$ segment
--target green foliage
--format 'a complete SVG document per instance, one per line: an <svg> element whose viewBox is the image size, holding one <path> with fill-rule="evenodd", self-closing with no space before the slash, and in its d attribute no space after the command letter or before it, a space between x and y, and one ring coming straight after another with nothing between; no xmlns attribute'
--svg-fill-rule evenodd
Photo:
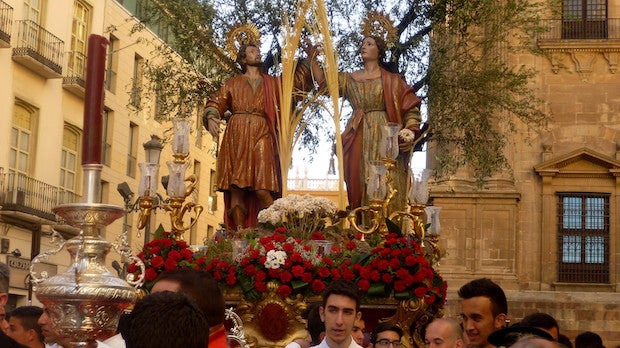
<svg viewBox="0 0 620 348"><path fill-rule="evenodd" d="M340 70L351 71L361 67L358 48L361 41L360 26L364 14L370 9L388 13L398 29L399 41L388 54L388 58L414 87L428 109L429 120L438 176L449 176L460 167L468 166L480 184L497 172L508 167L505 151L507 133L515 132L516 126L531 127L535 130L545 125L548 116L543 112L544 102L536 97L530 83L536 72L531 67L514 65L511 56L525 52L536 53L534 41L536 33L542 31L540 15L548 8L558 8L543 3L526 0L410 0L397 2L381 0L343 1L325 0ZM176 53L161 48L157 52L168 64L154 58L144 71L152 83L149 87L158 92L160 114L182 113L197 106L227 78L237 73L236 66L224 51L226 34L233 24L253 22L263 35L263 47L269 47L266 61L277 61L280 48L282 14L294 15L295 0L177 0L173 1L149 0L145 17L171 29L171 46ZM307 109L299 142L311 149L317 148L318 135L333 131L325 127L326 121L318 107ZM177 63L179 55L188 63L183 68ZM187 68L191 72L184 77Z"/></svg>

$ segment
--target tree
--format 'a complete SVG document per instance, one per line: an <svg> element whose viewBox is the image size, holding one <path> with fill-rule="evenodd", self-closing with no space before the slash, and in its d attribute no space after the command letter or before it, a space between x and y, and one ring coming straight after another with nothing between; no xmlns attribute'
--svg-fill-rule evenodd
<svg viewBox="0 0 620 348"><path fill-rule="evenodd" d="M390 60L416 89L428 108L428 122L439 176L451 175L461 166L469 166L480 183L508 165L503 151L506 144L505 132L513 131L517 121L535 129L544 125L548 117L543 110L544 103L537 98L529 83L535 72L531 67L510 65L509 55L527 50L537 54L532 43L535 34L542 30L540 19L545 4L527 0L411 0L398 2L383 0L365 0L357 2L328 0L326 5L341 70L350 71L360 64L357 49L362 38L359 29L363 14L370 10L388 13L396 24L399 40L388 56ZM202 97L235 72L235 66L224 50L227 32L233 23L251 22L257 25L264 38L263 45L269 46L267 62L277 60L280 50L281 19L285 13L290 17L294 14L295 0L179 0L173 1L149 0L148 15L143 18L146 23L151 19L163 20L173 31L172 48L203 76L209 76L200 92ZM322 125L313 121L320 112L310 107L308 116L300 142L314 145ZM158 75L151 69L151 76Z"/></svg>

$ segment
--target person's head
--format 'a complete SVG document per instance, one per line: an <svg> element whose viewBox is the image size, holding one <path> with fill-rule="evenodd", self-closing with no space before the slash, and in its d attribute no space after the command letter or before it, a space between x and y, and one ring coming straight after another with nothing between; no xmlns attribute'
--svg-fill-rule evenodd
<svg viewBox="0 0 620 348"><path fill-rule="evenodd" d="M429 323L425 329L423 336L426 348L464 348L463 333L462 328L456 320L445 318L438 318Z"/></svg>
<svg viewBox="0 0 620 348"><path fill-rule="evenodd" d="M507 302L505 294L501 287L489 279L485 278L481 278L472 281L464 285L459 289L458 294L461 299L461 318L463 322L463 328L468 344L479 347L485 347L490 346L487 340L489 335L505 326L507 318Z"/></svg>
<svg viewBox="0 0 620 348"><path fill-rule="evenodd" d="M601 337L597 334L593 332L589 331L585 331L576 336L575 341L575 348L604 348L603 342Z"/></svg>
<svg viewBox="0 0 620 348"><path fill-rule="evenodd" d="M255 44L245 44L240 46L238 52L236 61L240 66L243 73L245 73L247 69L247 66L251 66L262 67L263 64L259 47Z"/></svg>
<svg viewBox="0 0 620 348"><path fill-rule="evenodd" d="M68 340L64 340L58 335L57 331L52 322L47 308L43 308L42 313L38 319L37 323L41 328L42 334L44 337L44 341L49 344L53 343L57 343L61 346L69 346Z"/></svg>
<svg viewBox="0 0 620 348"><path fill-rule="evenodd" d="M544 330L547 332L553 337L554 341L558 341L559 333L559 326L555 318L548 314L538 312L530 314L525 317L520 321L520 325L534 327Z"/></svg>
<svg viewBox="0 0 620 348"><path fill-rule="evenodd" d="M322 306L320 308L320 316L325 325L325 334L329 346L338 346L347 345L351 342L352 338L351 334L355 320L361 318L361 312L359 312L360 300L360 295L359 290L353 282L341 279L333 282L324 290Z"/></svg>
<svg viewBox="0 0 620 348"><path fill-rule="evenodd" d="M362 346L363 344L365 332L365 321L360 318L354 322L354 325L352 331L352 336L356 343Z"/></svg>
<svg viewBox="0 0 620 348"><path fill-rule="evenodd" d="M542 338L534 336L528 336L518 340L510 347L513 348L559 348L559 343L552 341Z"/></svg>
<svg viewBox="0 0 620 348"><path fill-rule="evenodd" d="M195 302L188 296L178 292L164 291L147 295L141 300L137 302L126 323L121 328L121 334L128 348L164 348L173 347L196 348L204 348L208 345L209 331L204 329L208 325L205 316Z"/></svg>
<svg viewBox="0 0 620 348"><path fill-rule="evenodd" d="M307 323L306 328L312 340L311 345L318 345L322 341L323 335L325 332L325 325L321 319L320 312L321 303L315 303L310 305L302 316L305 318Z"/></svg>
<svg viewBox="0 0 620 348"><path fill-rule="evenodd" d="M14 309L10 314L8 336L20 344L26 347L39 347L43 345L44 339L40 325L38 324L38 320L43 312L42 308L35 306L25 306Z"/></svg>
<svg viewBox="0 0 620 348"><path fill-rule="evenodd" d="M377 36L366 36L363 40L359 51L363 61L370 60L376 60L379 62L384 62L386 56L387 46L384 40Z"/></svg>
<svg viewBox="0 0 620 348"><path fill-rule="evenodd" d="M558 337L557 341L564 347L562 348L573 348L573 345L571 339L567 336L563 334L559 334Z"/></svg>
<svg viewBox="0 0 620 348"><path fill-rule="evenodd" d="M225 317L225 300L217 282L210 273L203 271L191 269L176 269L161 273L153 287L151 293L166 291L180 292L192 298L199 306L205 315L210 327L214 327L224 323Z"/></svg>
<svg viewBox="0 0 620 348"><path fill-rule="evenodd" d="M400 348L402 345L401 339L403 335L403 331L400 327L395 324L388 322L382 322L377 325L372 331L370 337L370 348Z"/></svg>

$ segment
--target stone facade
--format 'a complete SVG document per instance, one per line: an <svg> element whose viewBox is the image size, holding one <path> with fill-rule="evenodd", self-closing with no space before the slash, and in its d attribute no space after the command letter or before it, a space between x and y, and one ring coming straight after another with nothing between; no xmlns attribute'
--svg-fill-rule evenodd
<svg viewBox="0 0 620 348"><path fill-rule="evenodd" d="M535 44L550 54L550 58L523 55L512 57L515 64L524 64L538 71L533 87L546 102L552 118L547 131L534 132L519 124L516 134L510 134L509 145L506 151L512 170L490 180L484 189L477 189L466 170L457 173L450 182L435 185L431 190L432 204L443 207L441 217L442 234L441 246L446 250L439 269L448 281L450 294L446 315L459 316L460 304L456 292L461 285L474 278L487 277L499 283L506 290L509 301L509 315L514 323L529 313L539 311L551 314L560 322L561 332L573 339L578 333L588 330L600 333L607 348L620 345L620 258L620 222L618 218L620 203L619 157L620 141L620 79L616 71L620 53L619 2L609 1L607 11L609 22L608 39L588 39L564 40L559 37L538 38ZM561 223L560 193L595 194L608 198L607 238L605 253L608 282L560 281L559 266L565 256L561 251L563 240L558 237Z"/></svg>

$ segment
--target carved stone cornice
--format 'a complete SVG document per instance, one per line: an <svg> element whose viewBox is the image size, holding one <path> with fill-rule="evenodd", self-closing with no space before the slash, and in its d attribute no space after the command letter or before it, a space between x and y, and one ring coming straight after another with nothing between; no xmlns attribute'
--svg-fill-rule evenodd
<svg viewBox="0 0 620 348"><path fill-rule="evenodd" d="M565 54L569 55L575 66L575 71L580 75L582 82L588 82L592 70L592 66L597 56L602 56L608 65L609 72L614 75L618 68L618 64L620 53L620 40L539 40L538 47L546 52L551 64L551 69L556 75L559 71L561 66L560 57Z"/></svg>

